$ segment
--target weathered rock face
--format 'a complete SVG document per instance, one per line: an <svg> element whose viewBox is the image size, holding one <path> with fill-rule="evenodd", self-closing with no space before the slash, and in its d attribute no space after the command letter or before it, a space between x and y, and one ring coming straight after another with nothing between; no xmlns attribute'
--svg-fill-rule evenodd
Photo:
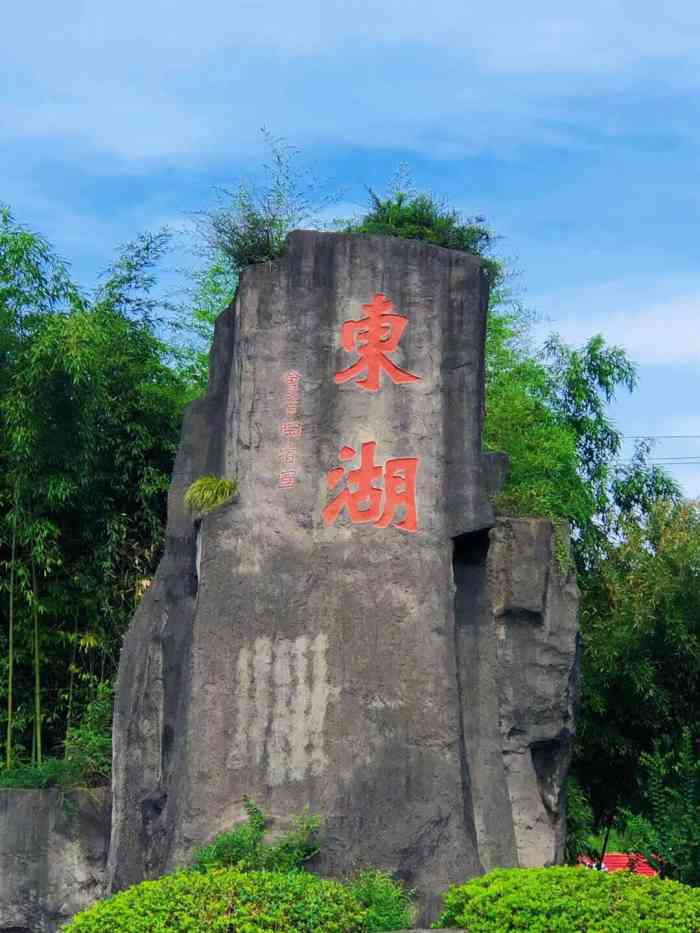
<svg viewBox="0 0 700 933"><path fill-rule="evenodd" d="M577 697L578 591L573 576L560 568L560 551L569 538L543 519L498 519L494 528L458 538L455 543L455 613L458 674L461 690L465 744L480 859L485 870L499 866L537 867L563 861L565 824L562 792L569 761Z"/></svg>
<svg viewBox="0 0 700 933"><path fill-rule="evenodd" d="M336 875L369 863L393 870L422 892L426 916L434 914L438 892L493 865L538 864L556 859L561 849L561 783L572 725L577 596L574 582L556 574L551 526L545 522L506 522L495 525L487 494L497 488L504 462L481 454L484 338L488 287L477 259L416 241L296 231L282 259L245 270L235 302L217 321L208 394L187 411L170 494L166 550L155 580L142 602L122 652L114 727L113 832L110 853L111 885L116 889L186 862L193 849L242 818L244 794L281 820L309 806L325 817L326 837L319 869ZM184 507L183 494L193 479L212 473L237 479L239 499L196 522Z"/></svg>
<svg viewBox="0 0 700 933"><path fill-rule="evenodd" d="M68 790L31 790L3 788L0 792L0 930L9 933L53 933L75 913L87 907L106 893L106 865L109 840L111 804L109 792L103 788Z"/></svg>

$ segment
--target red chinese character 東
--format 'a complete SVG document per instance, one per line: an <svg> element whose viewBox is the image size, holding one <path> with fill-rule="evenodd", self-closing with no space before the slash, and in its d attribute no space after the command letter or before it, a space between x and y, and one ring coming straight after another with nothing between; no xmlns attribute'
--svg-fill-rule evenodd
<svg viewBox="0 0 700 933"><path fill-rule="evenodd" d="M415 496L418 458L395 458L387 460L383 467L374 464L376 442L362 443L360 457L360 468L348 470L345 488L321 511L325 526L333 524L342 511L347 509L352 524L374 523L376 527L385 528L392 524L405 531L413 532L417 531L417 522ZM327 486L333 490L345 476L345 468L337 467L327 472ZM357 452L352 448L345 446L340 450L339 459L344 462L353 459ZM396 522L397 514L403 508L403 519ZM383 489L374 484L383 480Z"/></svg>
<svg viewBox="0 0 700 933"><path fill-rule="evenodd" d="M358 320L350 320L343 323L341 330L341 346L348 352L358 351L360 357L352 366L335 374L334 379L337 384L342 384L366 372L365 378L356 380L358 387L367 391L375 392L379 390L381 370L385 371L394 383L408 383L420 381L419 377L397 366L386 354L395 351L408 322L407 317L390 313L394 307L393 303L380 293L376 293L371 303L362 306L367 313L365 317Z"/></svg>

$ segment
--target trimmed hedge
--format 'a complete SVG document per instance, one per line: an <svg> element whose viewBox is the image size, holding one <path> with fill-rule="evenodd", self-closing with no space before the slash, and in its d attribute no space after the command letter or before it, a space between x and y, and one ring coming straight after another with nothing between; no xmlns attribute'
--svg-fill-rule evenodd
<svg viewBox="0 0 700 933"><path fill-rule="evenodd" d="M554 867L539 869L496 869L465 884L452 887L444 897L445 908L435 927L452 926L466 929L470 933L507 933L511 931L527 931L531 933L700 933L700 890L676 882L634 875L628 872L604 873L583 868Z"/></svg>
<svg viewBox="0 0 700 933"><path fill-rule="evenodd" d="M141 883L96 904L73 918L63 929L65 933L231 933L326 933L365 933L367 912L341 884L302 872L284 874L260 871L214 870L204 873L186 871Z"/></svg>

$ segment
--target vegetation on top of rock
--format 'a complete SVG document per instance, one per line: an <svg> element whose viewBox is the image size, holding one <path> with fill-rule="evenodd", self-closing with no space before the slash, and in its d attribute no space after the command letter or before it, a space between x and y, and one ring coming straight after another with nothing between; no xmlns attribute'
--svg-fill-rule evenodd
<svg viewBox="0 0 700 933"><path fill-rule="evenodd" d="M466 218L433 195L413 191L410 178L405 175L396 179L389 193L383 197L370 189L371 207L358 221L349 222L342 227L343 232L385 235L425 241L447 248L467 253L481 258L494 285L501 280L503 271L502 263L489 257L495 240L483 217Z"/></svg>
<svg viewBox="0 0 700 933"><path fill-rule="evenodd" d="M474 933L505 933L510 930L530 933L598 933L602 931L609 933L696 933L700 928L700 891L676 882L634 875L628 872L599 872L583 868L554 867L539 869L496 869L465 884L452 887L444 897L445 908L434 928L456 926Z"/></svg>
<svg viewBox="0 0 700 933"><path fill-rule="evenodd" d="M231 270L237 275L247 266L275 259L282 255L288 234L294 229L311 224L315 226L322 208L338 199L335 193L324 193L322 184L308 166L303 166L299 161L300 152L264 129L263 133L269 152L269 161L263 166L264 176L257 184L241 178L235 190L220 189L218 206L212 210L199 212L196 216L199 235L208 248L210 255L226 258Z"/></svg>

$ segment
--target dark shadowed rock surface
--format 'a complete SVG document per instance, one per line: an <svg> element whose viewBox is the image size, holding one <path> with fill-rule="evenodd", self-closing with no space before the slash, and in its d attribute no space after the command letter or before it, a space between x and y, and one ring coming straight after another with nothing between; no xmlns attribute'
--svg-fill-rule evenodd
<svg viewBox="0 0 700 933"><path fill-rule="evenodd" d="M562 781L568 762L575 696L577 591L574 580L558 572L551 524L538 520L495 521L488 499L503 475L503 457L481 454L487 280L478 259L415 241L299 231L291 235L284 258L245 270L235 302L217 321L207 396L188 407L170 492L166 549L155 580L140 605L122 651L114 727L113 829L109 860L110 884L115 890L188 862L193 850L242 819L245 794L281 823L307 805L325 818L326 836L318 871L338 876L368 864L392 870L422 894L422 921L435 917L441 890L496 865L541 865L560 859L563 844ZM200 520L187 512L182 498L191 481L210 473L237 479L239 498Z"/></svg>
<svg viewBox="0 0 700 933"><path fill-rule="evenodd" d="M106 893L106 864L110 827L110 794L105 788L66 790L57 789L41 790L0 788L0 930L4 933L53 933L76 912L85 908Z"/></svg>

